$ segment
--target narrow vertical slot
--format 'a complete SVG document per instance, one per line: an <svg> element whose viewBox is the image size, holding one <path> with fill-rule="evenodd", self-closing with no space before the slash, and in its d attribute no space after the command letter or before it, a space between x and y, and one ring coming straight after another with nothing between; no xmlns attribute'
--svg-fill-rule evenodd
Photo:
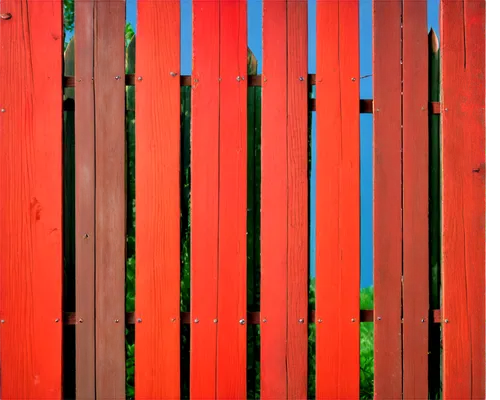
<svg viewBox="0 0 500 400"><path fill-rule="evenodd" d="M261 103L261 87L250 86L247 93L247 126L248 130L247 141L247 275L247 308L249 312L260 312L260 183L261 179L260 170ZM247 39L248 43L247 72L249 76L254 76L262 71L262 0L248 2L247 15ZM260 326L256 324L247 326L247 399L260 399Z"/></svg>
<svg viewBox="0 0 500 400"><path fill-rule="evenodd" d="M191 86L181 86L181 166L180 170L181 196L181 268L180 309L181 313L189 312L191 304L190 297L191 259L190 255L191 243ZM192 0L181 0L180 6L181 18L181 75L191 75L192 71ZM181 399L190 399L190 324L181 325Z"/></svg>

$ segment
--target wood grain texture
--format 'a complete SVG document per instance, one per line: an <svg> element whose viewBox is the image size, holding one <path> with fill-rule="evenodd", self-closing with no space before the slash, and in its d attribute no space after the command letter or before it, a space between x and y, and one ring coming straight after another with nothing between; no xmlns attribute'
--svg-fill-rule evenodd
<svg viewBox="0 0 500 400"><path fill-rule="evenodd" d="M317 137L316 280L316 318L323 321L316 324L316 395L317 399L359 398L359 344L360 222L359 89L359 5L358 1L346 2L338 0L317 3L317 78L316 82L317 120Z"/></svg>
<svg viewBox="0 0 500 400"><path fill-rule="evenodd" d="M126 210L125 165L125 82L125 45L124 40L125 18L125 1L112 2L104 0L97 0L95 11L96 35L94 45L94 61L96 152L96 243L95 247L96 261L96 395L98 399L112 399L125 397L125 259Z"/></svg>
<svg viewBox="0 0 500 400"><path fill-rule="evenodd" d="M247 342L246 315L247 281L246 258L247 174L247 7L246 0L227 1L221 0L220 5L220 94L219 117L219 255L217 361L217 399L246 399L246 348Z"/></svg>
<svg viewBox="0 0 500 400"><path fill-rule="evenodd" d="M193 0L193 66L191 148L191 336L190 375L190 396L194 399L216 399L216 384L217 324L213 322L217 317L218 248L219 204L219 56L220 49L219 38L219 1L203 0Z"/></svg>
<svg viewBox="0 0 500 400"><path fill-rule="evenodd" d="M402 3L394 1L374 0L373 7L373 73L374 107L374 164L373 168L374 180L374 291L374 394L376 399L397 399L402 397L401 285L402 267L402 167L401 154L402 150L401 85L401 27Z"/></svg>
<svg viewBox="0 0 500 400"><path fill-rule="evenodd" d="M287 1L263 0L263 74L262 91L261 194L261 345L261 399L287 399L287 256L287 181L287 24Z"/></svg>
<svg viewBox="0 0 500 400"><path fill-rule="evenodd" d="M180 399L180 195L180 36L180 1L157 2L138 0L138 22L136 75L141 77L136 86L136 250L137 257L136 276L136 316L142 320L136 327L135 354L136 358L135 383L135 395L137 399Z"/></svg>
<svg viewBox="0 0 500 400"><path fill-rule="evenodd" d="M94 110L95 104L93 75L94 67L94 19L95 1L75 0L75 34L78 38L75 43L75 176L75 285L77 322L81 320L76 327L76 399L87 399L95 397L95 248L95 145Z"/></svg>
<svg viewBox="0 0 500 400"><path fill-rule="evenodd" d="M63 295L62 192L62 124L63 120L62 101L63 46L62 15L62 2L22 1L1 1L0 12L13 15L9 20L0 20L0 34L2 46L0 61L0 317L0 333L1 395L3 399L62 399L62 299Z"/></svg>
<svg viewBox="0 0 500 400"><path fill-rule="evenodd" d="M403 398L414 399L422 399L428 396L429 269L429 210L428 201L429 175L425 172L429 170L428 109L428 49L427 26L427 2L411 0L403 0L403 181L403 319Z"/></svg>
<svg viewBox="0 0 500 400"><path fill-rule="evenodd" d="M309 275L308 254L308 92L307 80L308 34L307 28L308 8L306 0L288 0L287 5L287 175L288 182L287 219L287 242L287 363L288 399L306 399L307 393L308 325L299 321L307 320L308 306L308 279Z"/></svg>
<svg viewBox="0 0 500 400"><path fill-rule="evenodd" d="M441 2L441 39L442 85L441 89L442 113L442 248L443 328L443 399L485 398L485 154L485 1L452 1L446 0Z"/></svg>

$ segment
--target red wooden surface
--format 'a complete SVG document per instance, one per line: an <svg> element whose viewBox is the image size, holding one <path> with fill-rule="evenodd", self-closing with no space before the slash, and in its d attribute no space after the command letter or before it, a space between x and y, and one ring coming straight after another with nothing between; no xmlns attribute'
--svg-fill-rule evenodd
<svg viewBox="0 0 500 400"><path fill-rule="evenodd" d="M246 285L247 281L246 266L247 166L247 7L246 0L220 1L220 54L219 145L219 268L217 311L218 315L217 358L217 399L246 399L246 345L247 341L246 316Z"/></svg>
<svg viewBox="0 0 500 400"><path fill-rule="evenodd" d="M96 395L100 399L125 398L125 231L126 227L125 168L125 82L124 77L125 45L124 40L125 18L125 2L98 0L94 12L95 24L94 63L95 121L96 139L95 143L96 159L96 243L95 247L96 263Z"/></svg>
<svg viewBox="0 0 500 400"><path fill-rule="evenodd" d="M320 399L359 398L359 339L360 229L359 90L359 5L357 1L348 2L338 1L321 1L317 3L317 75L316 80L317 144L316 293L316 319L323 321L316 324L316 397Z"/></svg>
<svg viewBox="0 0 500 400"><path fill-rule="evenodd" d="M401 85L401 24L402 4L396 1L374 0L373 7L373 67L374 115L374 154L373 158L374 190L374 207L373 211L374 227L374 382L374 394L376 399L401 399L402 393L401 288L402 268L402 165L401 154L402 150Z"/></svg>
<svg viewBox="0 0 500 400"><path fill-rule="evenodd" d="M441 4L442 120L442 226L443 344L443 398L448 399L471 398L485 398L485 93L485 1L467 1L460 2L443 0Z"/></svg>
<svg viewBox="0 0 500 400"><path fill-rule="evenodd" d="M411 0L404 0L403 5L403 184L403 271L404 275L403 290L403 397L410 399L422 399L428 397L428 384L429 278L429 241L428 172L429 167L428 146L428 85L429 75L427 21L427 2Z"/></svg>
<svg viewBox="0 0 500 400"><path fill-rule="evenodd" d="M76 397L83 400L95 397L95 237L95 148L94 109L95 105L93 76L94 62L94 17L95 1L75 0L75 36L79 38L75 42L75 160L75 269L76 311L78 323L76 327L76 358L75 362L76 388Z"/></svg>
<svg viewBox="0 0 500 400"><path fill-rule="evenodd" d="M260 356L261 378L261 399L287 399L287 237L287 27L286 23L287 1L263 0L263 54L261 164L261 293L260 297L261 307L261 352Z"/></svg>
<svg viewBox="0 0 500 400"><path fill-rule="evenodd" d="M288 182L287 219L288 230L287 235L288 246L287 260L288 264L287 279L287 361L288 399L303 399L307 397L308 327L306 323L308 308L308 134L307 40L307 14L308 6L306 0L288 0L287 5L287 175Z"/></svg>
<svg viewBox="0 0 500 400"><path fill-rule="evenodd" d="M216 380L217 328L218 324L213 321L217 319L218 242L219 206L218 184L219 180L219 22L219 1L193 0L193 51L191 153L191 321L190 396L194 399L216 399Z"/></svg>
<svg viewBox="0 0 500 400"><path fill-rule="evenodd" d="M136 325L135 354L136 358L135 381L135 395L137 399L180 399L180 149L180 1L157 2L138 0L138 8L136 83L136 265L136 316L141 322Z"/></svg>
<svg viewBox="0 0 500 400"><path fill-rule="evenodd" d="M62 85L63 61L62 2L16 1L1 1L0 13L11 13L12 19L0 19L0 34L2 45L2 55L0 59L0 318L0 333L1 395L3 399L51 399L62 398L62 253Z"/></svg>

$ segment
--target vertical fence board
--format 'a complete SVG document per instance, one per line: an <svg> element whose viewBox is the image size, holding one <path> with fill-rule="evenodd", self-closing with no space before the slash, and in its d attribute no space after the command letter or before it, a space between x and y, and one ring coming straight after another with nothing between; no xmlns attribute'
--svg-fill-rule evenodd
<svg viewBox="0 0 500 400"><path fill-rule="evenodd" d="M220 50L219 37L219 1L205 0L193 0L193 62L192 85L191 170L191 350L190 373L190 396L194 399L216 399L216 384L217 324L213 322L217 317L218 246L219 204L218 184L219 180L219 54Z"/></svg>
<svg viewBox="0 0 500 400"><path fill-rule="evenodd" d="M125 167L125 81L124 77L125 45L124 40L125 18L125 1L110 2L105 0L98 0L95 11L96 35L95 39L94 78L95 89L96 169L96 369L96 390L97 398L125 398L125 335L124 330L125 308L125 232L126 228Z"/></svg>
<svg viewBox="0 0 500 400"><path fill-rule="evenodd" d="M180 398L180 194L180 1L157 2L138 0L138 19L136 81L136 244L137 263L136 272L136 341L135 349L136 361L135 394L137 399L149 399L153 398L170 399Z"/></svg>
<svg viewBox="0 0 500 400"><path fill-rule="evenodd" d="M428 339L429 297L428 196L428 169L429 165L428 152L428 51L427 28L427 2L411 0L403 0L403 160L403 271L404 275L403 288L403 398L428 398Z"/></svg>
<svg viewBox="0 0 500 400"><path fill-rule="evenodd" d="M485 107L485 1L452 1L446 0L441 2L442 74L442 174L443 179L442 196L442 259L443 301L443 397L447 399L468 398L485 398L485 392Z"/></svg>
<svg viewBox="0 0 500 400"><path fill-rule="evenodd" d="M62 120L62 63L63 59L62 2L21 1L1 1L0 12L13 15L9 20L0 19L0 33L2 41L2 56L0 60L0 265L0 317L2 321L0 332L1 396L5 399L19 398L28 399L53 399L62 397L62 280L63 276L62 217Z"/></svg>
<svg viewBox="0 0 500 400"><path fill-rule="evenodd" d="M359 122L359 2L328 1L317 3L317 73L316 88L317 109L317 188L316 301L316 319L323 321L317 324L316 338L316 395L318 399L359 398L359 307L360 253Z"/></svg>
<svg viewBox="0 0 500 400"><path fill-rule="evenodd" d="M401 154L402 148L401 125L401 3L395 1L375 0L373 4L373 18L374 132L374 290L374 391L376 399L396 399L402 397L402 363L401 318L402 230L402 198L401 189L402 181Z"/></svg>
<svg viewBox="0 0 500 400"><path fill-rule="evenodd" d="M307 398L308 326L308 242L308 91L307 80L308 66L307 49L308 33L307 29L308 7L306 0L288 0L287 5L287 177L288 181L287 220L287 249L287 363L288 399Z"/></svg>
<svg viewBox="0 0 500 400"><path fill-rule="evenodd" d="M81 399L87 399L95 397L95 296L95 161L95 145L94 112L95 103L93 74L94 66L94 17L95 1L75 0L75 36L79 38L75 42L75 190L75 284L77 325L76 330L76 398Z"/></svg>
<svg viewBox="0 0 500 400"><path fill-rule="evenodd" d="M287 30L286 25L287 1L263 0L263 57L261 166L262 185L261 198L261 379L261 399L287 398L287 242Z"/></svg>
<svg viewBox="0 0 500 400"><path fill-rule="evenodd" d="M217 358L217 398L224 399L246 399L246 300L247 296L246 249L247 181L247 9L246 0L228 1L221 0L220 7L220 101L219 119L220 123L219 146L219 265Z"/></svg>

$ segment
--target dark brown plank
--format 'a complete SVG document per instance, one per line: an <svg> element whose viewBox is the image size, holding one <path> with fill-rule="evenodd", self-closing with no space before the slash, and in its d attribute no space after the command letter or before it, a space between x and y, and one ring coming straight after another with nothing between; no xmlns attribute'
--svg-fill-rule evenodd
<svg viewBox="0 0 500 400"><path fill-rule="evenodd" d="M402 142L401 131L402 126L401 113L401 22L402 4L396 1L374 0L373 7L373 35L374 145L374 217L374 311L375 315L374 338L374 394L376 399L397 399L402 397L401 289L402 267L402 210L401 180L402 176L401 155Z"/></svg>
<svg viewBox="0 0 500 400"><path fill-rule="evenodd" d="M90 399L95 396L95 326L94 322L95 316L95 193L95 152L94 108L95 104L93 76L94 60L94 14L95 4L94 0L75 0L75 36L79 38L75 42L75 187L75 244L76 314L78 322L76 329L76 399Z"/></svg>
<svg viewBox="0 0 500 400"><path fill-rule="evenodd" d="M409 399L422 399L428 396L428 347L429 283L428 186L428 168L429 164L428 153L428 64L427 3L422 1L404 0L403 5L403 176L403 316L403 397Z"/></svg>
<svg viewBox="0 0 500 400"><path fill-rule="evenodd" d="M124 325L125 311L124 307L125 269L125 221L126 217L125 178L125 86L124 74L125 46L124 40L125 18L125 2L98 0L95 9L95 19L96 27L94 69L95 91L96 167L96 242L95 246L96 258L96 389L97 399L125 398L125 360Z"/></svg>

